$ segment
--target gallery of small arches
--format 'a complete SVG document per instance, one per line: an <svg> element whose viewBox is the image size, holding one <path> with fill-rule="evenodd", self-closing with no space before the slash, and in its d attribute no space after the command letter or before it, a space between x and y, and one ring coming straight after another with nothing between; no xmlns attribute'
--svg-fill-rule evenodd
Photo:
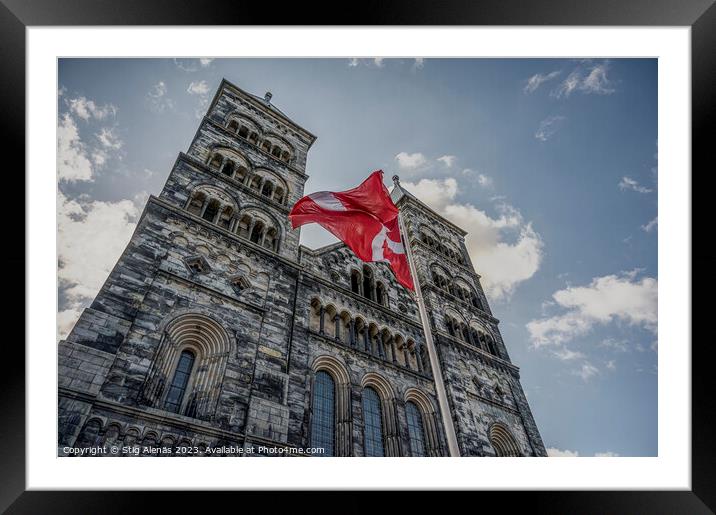
<svg viewBox="0 0 716 515"><path fill-rule="evenodd" d="M448 332L451 336L491 354L500 357L493 337L488 334L483 330L467 324L463 321L454 316L447 314L444 319Z"/></svg>
<svg viewBox="0 0 716 515"><path fill-rule="evenodd" d="M442 267L434 263L430 268L432 280L435 286L444 292L461 301L478 309L484 310L482 304L474 288L468 284L466 280L458 277L453 277Z"/></svg>
<svg viewBox="0 0 716 515"><path fill-rule="evenodd" d="M340 344L368 354L376 358L406 369L423 374L429 374L429 368L426 362L426 356L422 346L410 337L406 337L361 316L354 316L344 309L339 309L331 303L324 304L319 298L313 298L310 305L308 325L309 330Z"/></svg>
<svg viewBox="0 0 716 515"><path fill-rule="evenodd" d="M443 242L442 239L437 236L435 232L423 226L420 230L420 241L431 249L439 254L456 262L462 265L466 265L465 260L461 252L454 248L453 244Z"/></svg>
<svg viewBox="0 0 716 515"><path fill-rule="evenodd" d="M225 147L214 147L210 153L207 164L211 169L232 180L279 204L286 205L288 198L288 187L284 180L271 170L266 168L254 167L247 158L235 150Z"/></svg>
<svg viewBox="0 0 716 515"><path fill-rule="evenodd" d="M273 217L260 208L249 208L238 212L234 201L220 191L215 188L197 188L192 193L185 208L188 212L261 246L275 252L279 252L280 242L280 231Z"/></svg>
<svg viewBox="0 0 716 515"><path fill-rule="evenodd" d="M206 455L206 449L210 447L221 447L222 443L214 443L196 438L188 438L182 435L168 431L155 430L113 421L106 421L101 418L93 417L86 422L74 445L75 448L96 448L101 447L107 450L107 456L201 456ZM210 456L221 456L225 455L212 452ZM227 446L234 442L226 442Z"/></svg>
<svg viewBox="0 0 716 515"><path fill-rule="evenodd" d="M278 136L271 134L264 135L258 124L249 118L244 116L231 115L227 118L226 129L230 132L236 134L237 136L260 149L273 157L286 163L291 163L295 153L290 144Z"/></svg>
<svg viewBox="0 0 716 515"><path fill-rule="evenodd" d="M387 306L387 293L385 285L380 281L376 281L374 277L374 271L370 266L364 265L361 270L355 269L351 269L351 290L355 293L360 295L369 300L376 302L381 305Z"/></svg>
<svg viewBox="0 0 716 515"><path fill-rule="evenodd" d="M398 456L443 456L434 406L427 395L416 388L410 388L399 400L386 378L374 373L366 373L359 387L350 383L349 375L343 365L333 357L324 356L315 362L311 382L309 436L310 448L323 450L315 455L320 456L348 456L361 455L367 457ZM361 429L362 439L360 447L353 440L354 434L351 428L355 425ZM360 409L354 413L352 401L355 389L360 396Z"/></svg>

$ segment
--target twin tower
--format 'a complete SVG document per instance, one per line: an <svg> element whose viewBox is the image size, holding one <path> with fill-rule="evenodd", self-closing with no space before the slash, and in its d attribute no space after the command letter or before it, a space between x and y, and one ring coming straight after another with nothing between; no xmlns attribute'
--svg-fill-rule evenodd
<svg viewBox="0 0 716 515"><path fill-rule="evenodd" d="M451 418L460 456L546 456L545 449L519 381L519 369L513 365L463 241L466 233L396 184L391 194L405 221L445 389L443 402L439 402L418 307L412 294L399 285L385 263L363 264L341 242L314 250L299 245L299 230L291 230L287 215L292 205L304 195L307 153L316 138L272 104L270 93L257 97L223 80L187 152L180 153L159 196L150 197L130 241L89 308L85 309L70 334L59 343L59 455L64 447L119 446L157 455L233 455L218 448L264 449L263 453L332 456L448 456L448 437L442 420Z"/></svg>

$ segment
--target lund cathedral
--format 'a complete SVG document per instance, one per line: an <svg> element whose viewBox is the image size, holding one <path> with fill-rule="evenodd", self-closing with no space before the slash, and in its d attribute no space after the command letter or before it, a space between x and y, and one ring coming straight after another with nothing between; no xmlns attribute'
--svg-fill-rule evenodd
<svg viewBox="0 0 716 515"><path fill-rule="evenodd" d="M159 196L150 196L132 238L89 308L84 310L68 337L58 343L58 455L67 447L115 446L149 450L166 447L175 455L207 455L212 448L308 450L323 456L449 456L448 437L442 420L451 419L460 456L546 456L545 449L519 380L519 371L510 358L464 243L465 231L446 220L400 186L397 176L391 195L402 214L427 312L446 402L440 403L415 296L397 283L386 263L362 263L341 242L313 250L299 244L299 230L291 230L287 215L292 205L304 195L307 154L316 137L275 107L268 92L262 99L223 80L186 153L180 152Z"/></svg>

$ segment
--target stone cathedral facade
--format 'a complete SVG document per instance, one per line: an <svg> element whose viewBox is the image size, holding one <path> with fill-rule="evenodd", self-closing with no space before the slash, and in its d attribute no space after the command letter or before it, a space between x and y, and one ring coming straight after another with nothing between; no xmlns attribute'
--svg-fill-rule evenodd
<svg viewBox="0 0 716 515"><path fill-rule="evenodd" d="M546 456L545 449L519 381L519 369L512 363L464 243L465 232L431 210L396 182L391 194L405 221L442 371L450 414L441 413L415 296L397 283L386 263L362 263L341 243L313 250L299 244L299 230L291 230L287 215L292 205L304 195L307 153L316 138L273 105L269 92L262 99L223 80L186 153L180 153L159 196L150 196L131 240L90 307L85 310L69 335L58 344L58 455L68 455L67 449L116 446L122 455L203 455L236 456L236 448L267 455L394 456L448 456L443 414L452 418L461 456Z"/></svg>

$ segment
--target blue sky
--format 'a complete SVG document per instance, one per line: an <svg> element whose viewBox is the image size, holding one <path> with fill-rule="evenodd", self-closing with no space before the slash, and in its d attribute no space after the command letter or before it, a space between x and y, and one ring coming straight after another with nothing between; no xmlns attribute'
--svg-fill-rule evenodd
<svg viewBox="0 0 716 515"><path fill-rule="evenodd" d="M98 290L128 240L149 194L158 194L180 150L185 152L222 77L253 93L273 92L273 103L318 137L308 157L306 192L348 189L379 168L400 175L402 184L448 218L469 231L468 248L485 287L513 361L521 368L522 382L546 445L553 456L649 456L657 454L657 61L653 59L204 59L61 59L59 64L58 191L60 334L64 335ZM335 241L325 230L310 226L302 229L302 243L314 247Z"/></svg>

